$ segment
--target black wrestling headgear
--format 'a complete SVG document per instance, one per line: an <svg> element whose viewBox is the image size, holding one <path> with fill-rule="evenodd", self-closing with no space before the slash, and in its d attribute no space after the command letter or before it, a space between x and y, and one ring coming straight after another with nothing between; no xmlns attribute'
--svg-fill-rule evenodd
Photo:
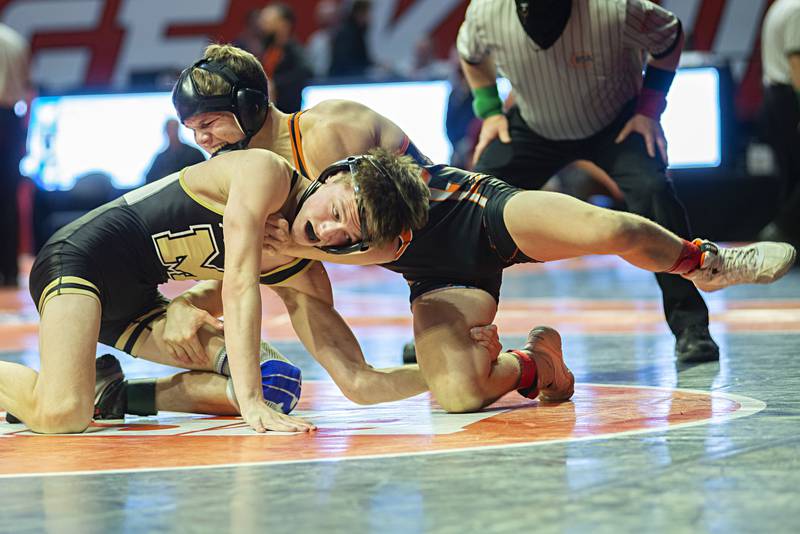
<svg viewBox="0 0 800 534"><path fill-rule="evenodd" d="M354 179L353 186L358 208L361 230L361 241L349 245L337 246L323 246L315 247L328 253L339 255L366 251L369 247L369 241L366 223L366 212L359 196L359 184L355 179L357 167L361 161L367 161L377 169L380 175L390 182L394 183L387 171L373 155L359 155L340 160L330 165L321 172L317 180L313 181L299 199L296 210L298 212L307 199L330 177L340 172L349 170Z"/></svg>
<svg viewBox="0 0 800 534"><path fill-rule="evenodd" d="M245 135L245 140L225 148L228 150L246 147L253 135L257 133L266 120L269 102L268 95L268 85L266 76L258 80L246 80L237 76L235 72L227 66L219 62L204 58L182 72L173 89L172 96L173 104L182 123L198 113L221 111L233 113ZM226 94L207 96L200 94L191 73L196 68L218 75L230 85L230 90Z"/></svg>

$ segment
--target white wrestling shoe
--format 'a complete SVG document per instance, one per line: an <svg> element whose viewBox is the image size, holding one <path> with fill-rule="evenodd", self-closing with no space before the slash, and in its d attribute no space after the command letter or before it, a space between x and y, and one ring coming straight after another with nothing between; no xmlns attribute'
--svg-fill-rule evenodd
<svg viewBox="0 0 800 534"><path fill-rule="evenodd" d="M711 292L736 284L766 284L774 282L786 274L796 259L796 250L790 244L777 242L758 242L747 246L724 248L706 240L694 239L694 244L698 245L702 252L700 267L691 272L681 275L690 280L701 290Z"/></svg>

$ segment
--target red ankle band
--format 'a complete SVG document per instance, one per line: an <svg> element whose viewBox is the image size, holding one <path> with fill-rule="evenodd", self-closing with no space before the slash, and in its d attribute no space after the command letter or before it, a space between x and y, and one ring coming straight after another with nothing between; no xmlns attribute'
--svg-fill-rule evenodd
<svg viewBox="0 0 800 534"><path fill-rule="evenodd" d="M518 359L520 366L520 377L517 385L517 389L527 389L534 385L537 373L535 361L526 353L519 350L510 350L509 353L513 355Z"/></svg>
<svg viewBox="0 0 800 534"><path fill-rule="evenodd" d="M689 241L683 240L683 247L679 257L673 266L665 272L676 274L686 274L700 267L702 252L699 246Z"/></svg>

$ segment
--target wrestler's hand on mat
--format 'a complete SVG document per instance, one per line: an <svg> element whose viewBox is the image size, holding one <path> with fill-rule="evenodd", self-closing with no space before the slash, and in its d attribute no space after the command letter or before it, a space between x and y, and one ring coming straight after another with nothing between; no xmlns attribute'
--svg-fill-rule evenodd
<svg viewBox="0 0 800 534"><path fill-rule="evenodd" d="M178 362L185 365L200 365L208 363L208 357L197 334L203 325L208 325L221 333L223 329L223 322L206 311L196 307L182 298L175 298L167 307L166 317L164 329L161 339L156 336L156 343L160 350L165 351Z"/></svg>
<svg viewBox="0 0 800 534"><path fill-rule="evenodd" d="M502 345L499 340L497 326L493 324L470 328L470 335L472 339L489 352L492 361L497 359L502 348Z"/></svg>
<svg viewBox="0 0 800 534"><path fill-rule="evenodd" d="M635 114L625 125L616 138L615 143L619 144L627 138L630 133L639 133L644 138L648 155L652 158L656 156L655 148L657 147L660 155L665 165L668 165L667 148L667 142L662 128L660 122L641 114Z"/></svg>
<svg viewBox="0 0 800 534"><path fill-rule="evenodd" d="M272 214L267 218L263 243L264 250L270 255L275 255L284 254L286 250L294 244L290 230L290 226L287 220L279 214Z"/></svg>
<svg viewBox="0 0 800 534"><path fill-rule="evenodd" d="M285 415L271 408L261 400L255 400L245 403L240 403L240 412L243 418L254 431L262 433L268 430L290 432L306 432L316 430L316 426L300 417Z"/></svg>
<svg viewBox="0 0 800 534"><path fill-rule="evenodd" d="M488 117L483 121L478 141L474 150L472 163L473 167L477 162L480 156L488 144L495 139L499 137L500 141L504 143L509 143L511 139L509 132L508 120L504 114L499 114Z"/></svg>

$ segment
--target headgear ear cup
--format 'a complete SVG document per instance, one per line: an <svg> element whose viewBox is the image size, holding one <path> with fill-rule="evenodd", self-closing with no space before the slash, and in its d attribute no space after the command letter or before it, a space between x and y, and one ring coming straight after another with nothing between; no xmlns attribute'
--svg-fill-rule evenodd
<svg viewBox="0 0 800 534"><path fill-rule="evenodd" d="M237 117L245 133L256 134L265 121L268 107L268 101L267 96L264 92L249 88L239 88L236 94Z"/></svg>

